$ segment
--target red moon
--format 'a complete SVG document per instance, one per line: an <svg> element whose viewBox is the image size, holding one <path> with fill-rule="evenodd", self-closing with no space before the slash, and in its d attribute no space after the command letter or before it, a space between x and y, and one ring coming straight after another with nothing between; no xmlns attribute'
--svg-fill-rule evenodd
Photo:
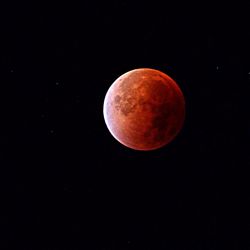
<svg viewBox="0 0 250 250"><path fill-rule="evenodd" d="M110 87L105 97L103 109L104 119L107 126L114 138L124 145L135 150L140 150L147 151L160 148L172 141L180 131L183 125L185 114L185 101L182 92L174 80L164 73L154 69L143 68L130 71L120 76Z"/></svg>

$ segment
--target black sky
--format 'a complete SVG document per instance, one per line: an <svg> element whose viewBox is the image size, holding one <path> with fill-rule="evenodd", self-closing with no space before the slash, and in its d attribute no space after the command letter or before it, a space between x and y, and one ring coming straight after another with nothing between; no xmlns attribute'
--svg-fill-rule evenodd
<svg viewBox="0 0 250 250"><path fill-rule="evenodd" d="M213 2L196 4L164 1L137 2L125 1L84 1L80 3L36 4L14 3L1 7L0 102L1 121L0 140L0 181L1 207L0 224L3 230L0 239L0 249L74 249L99 250L142 249L147 250L176 249L246 249L250 248L249 235L249 146L247 141L249 134L249 86L250 82L249 47L249 7L236 2L224 5ZM143 67L160 69L176 80L183 92L186 100L186 120L182 131L172 143L161 149L150 152L133 151L121 145L111 136L104 123L102 108L104 97L109 87L116 78L127 71Z"/></svg>

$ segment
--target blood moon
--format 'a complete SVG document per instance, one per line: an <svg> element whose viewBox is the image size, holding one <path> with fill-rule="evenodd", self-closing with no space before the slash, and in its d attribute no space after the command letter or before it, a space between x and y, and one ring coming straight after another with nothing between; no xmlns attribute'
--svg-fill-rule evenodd
<svg viewBox="0 0 250 250"><path fill-rule="evenodd" d="M104 119L107 126L111 134L122 144L130 148L137 150L153 150L161 147L167 144L174 139L181 129L183 125L185 114L185 102L182 92L174 80L162 72L154 69L146 68L140 68L128 72L120 76L110 87L105 97L103 109Z"/></svg>

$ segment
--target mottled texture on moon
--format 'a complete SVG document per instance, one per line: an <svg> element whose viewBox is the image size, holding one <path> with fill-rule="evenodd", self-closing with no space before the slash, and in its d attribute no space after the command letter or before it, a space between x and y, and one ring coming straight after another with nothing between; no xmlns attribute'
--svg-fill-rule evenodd
<svg viewBox="0 0 250 250"><path fill-rule="evenodd" d="M104 114L104 118L107 126L112 135L121 143L130 148L138 150L151 150L159 148L169 143L178 134L182 127L185 115L185 104L183 95L180 89L173 79L160 71L146 68L131 70L119 77L110 87L105 97L103 110Z"/></svg>

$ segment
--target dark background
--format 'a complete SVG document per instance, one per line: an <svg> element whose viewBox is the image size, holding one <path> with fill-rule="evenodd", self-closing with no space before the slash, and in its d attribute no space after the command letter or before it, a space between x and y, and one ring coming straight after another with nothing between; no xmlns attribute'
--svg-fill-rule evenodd
<svg viewBox="0 0 250 250"><path fill-rule="evenodd" d="M250 68L249 63L249 7L238 2L219 6L217 2L195 4L179 2L143 2L122 0L110 2L84 1L80 4L67 3L39 4L12 3L1 8L0 101L0 178L1 209L0 220L2 231L0 238L0 249L95 249L99 250L134 249L154 250L167 249L176 250L193 249L249 249L249 163L247 141L248 134ZM182 131L172 143L161 149L149 152L134 151L121 145L111 136L104 123L102 108L104 97L109 87L116 78L127 71L142 67L149 67L161 70L175 79L183 91L186 101L186 119Z"/></svg>

